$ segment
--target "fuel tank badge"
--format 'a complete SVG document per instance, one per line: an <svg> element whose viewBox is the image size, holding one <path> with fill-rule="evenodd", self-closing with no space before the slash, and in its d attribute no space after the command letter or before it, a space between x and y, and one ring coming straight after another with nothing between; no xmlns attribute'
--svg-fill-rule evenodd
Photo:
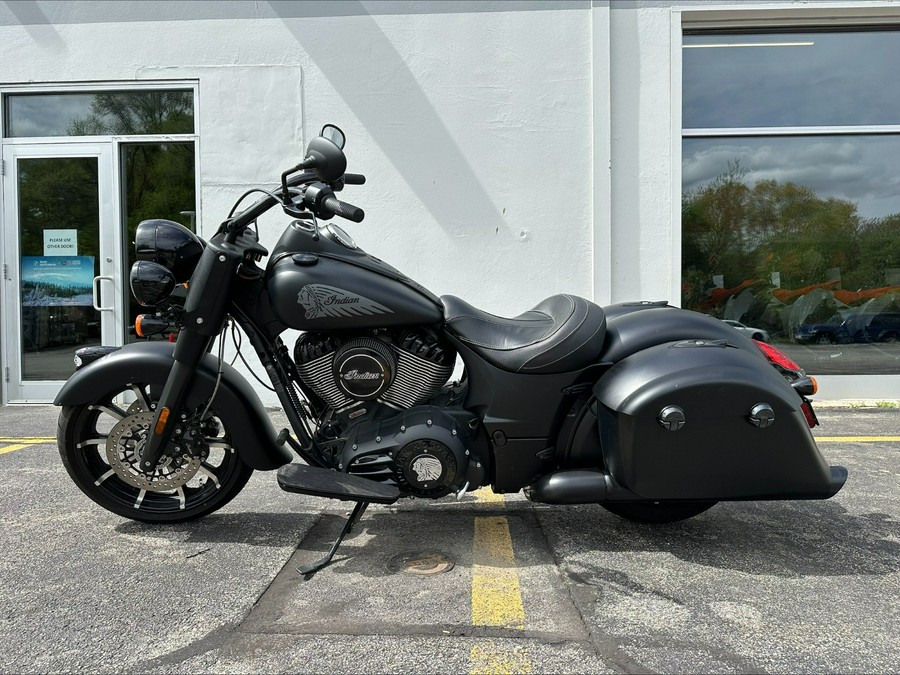
<svg viewBox="0 0 900 675"><path fill-rule="evenodd" d="M306 311L305 319L313 319L327 317L339 317L395 313L392 310L372 300L339 288L318 284L306 284L298 294L297 302L303 306Z"/></svg>

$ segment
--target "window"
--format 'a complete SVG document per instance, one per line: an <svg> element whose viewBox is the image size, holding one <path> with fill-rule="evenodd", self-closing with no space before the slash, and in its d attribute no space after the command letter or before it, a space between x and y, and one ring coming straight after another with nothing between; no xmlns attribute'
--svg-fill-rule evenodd
<svg viewBox="0 0 900 675"><path fill-rule="evenodd" d="M900 271L900 71L900 32L885 29L849 32L799 32L686 33L683 45L683 100L682 303L684 307L760 329L812 374L900 373Z"/></svg>
<svg viewBox="0 0 900 675"><path fill-rule="evenodd" d="M140 90L56 93L12 94L6 96L6 127L3 134L7 137L90 136L173 134L194 134L193 92L189 90L146 89Z"/></svg>

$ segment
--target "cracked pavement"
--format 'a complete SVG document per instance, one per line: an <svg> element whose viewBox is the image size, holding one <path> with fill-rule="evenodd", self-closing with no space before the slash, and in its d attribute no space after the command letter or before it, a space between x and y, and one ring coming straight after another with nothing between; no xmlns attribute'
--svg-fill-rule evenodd
<svg viewBox="0 0 900 675"><path fill-rule="evenodd" d="M340 549L332 565L305 582L295 567L318 557L330 545L347 511L346 504L281 492L271 474L257 472L243 492L223 510L193 523L155 527L109 515L80 493L63 470L54 444L39 441L0 455L0 565L0 672L401 672L897 672L900 666L896 627L900 618L900 441L822 443L827 461L848 467L851 479L837 497L826 501L721 504L693 519L664 527L623 521L595 505L563 507L531 504L516 494L501 502L479 503L475 496L371 507ZM472 625L473 522L478 517L506 519L515 556L514 568L525 616L524 628ZM819 436L884 436L900 434L900 409L820 410ZM0 436L48 437L56 430L54 407L0 407ZM455 562L445 574L419 575L396 572L392 560L400 554L441 553Z"/></svg>

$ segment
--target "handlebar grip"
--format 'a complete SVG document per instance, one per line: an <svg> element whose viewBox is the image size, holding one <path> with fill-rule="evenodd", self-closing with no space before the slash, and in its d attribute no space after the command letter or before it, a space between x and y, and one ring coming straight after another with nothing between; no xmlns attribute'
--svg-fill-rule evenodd
<svg viewBox="0 0 900 675"><path fill-rule="evenodd" d="M365 176L361 174L345 173L343 177L344 183L347 185L360 185L365 184L366 180Z"/></svg>
<svg viewBox="0 0 900 675"><path fill-rule="evenodd" d="M323 205L328 209L337 215L346 219L356 222L361 222L365 215L362 209L349 203L343 202L332 196L328 196L323 201Z"/></svg>

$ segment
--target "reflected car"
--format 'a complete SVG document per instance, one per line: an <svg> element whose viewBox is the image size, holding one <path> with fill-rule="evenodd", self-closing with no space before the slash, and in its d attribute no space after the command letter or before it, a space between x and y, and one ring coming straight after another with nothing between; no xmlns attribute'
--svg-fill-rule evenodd
<svg viewBox="0 0 900 675"><path fill-rule="evenodd" d="M895 343L900 341L900 313L892 312L884 312L873 315L869 314L857 315L844 323L852 325L855 330L847 329L852 335L854 342L878 342Z"/></svg>
<svg viewBox="0 0 900 675"><path fill-rule="evenodd" d="M723 319L722 321L752 339L764 342L769 342L770 337L768 332L766 330L759 328L751 327L734 320L727 320Z"/></svg>
<svg viewBox="0 0 900 675"><path fill-rule="evenodd" d="M838 321L805 324L798 327L794 335L794 339L797 343L804 344L819 344L823 345L836 344L845 344L851 342L850 334L845 321L836 320Z"/></svg>

